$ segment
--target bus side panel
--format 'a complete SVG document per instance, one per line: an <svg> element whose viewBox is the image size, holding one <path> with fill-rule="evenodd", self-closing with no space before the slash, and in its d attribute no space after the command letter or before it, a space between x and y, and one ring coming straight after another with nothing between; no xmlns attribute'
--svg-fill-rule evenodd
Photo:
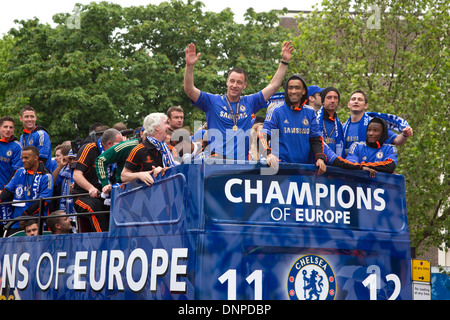
<svg viewBox="0 0 450 320"><path fill-rule="evenodd" d="M179 172L161 179L150 188L141 184L133 184L124 190L113 188L113 203L111 209L110 231L106 233L89 233L65 235L52 235L1 239L0 259L2 279L5 283L2 292L2 296L20 299L76 299L85 300L108 299L193 299L196 262L197 233L187 233L186 225L192 221L200 220L192 214L190 220L186 218L186 212L191 212L194 206L186 207L192 201L186 198L189 188L199 190L198 181L202 175L191 173L196 177L191 179L192 186L187 186L185 172ZM194 192L199 197L200 192Z"/></svg>
<svg viewBox="0 0 450 320"><path fill-rule="evenodd" d="M88 252L93 250L98 251L107 250L108 244L106 234L92 234L63 236L51 235L2 239L1 255L2 277L2 295L13 295L14 299L36 300L79 299L104 299L108 296L100 292L88 291L80 289L85 285L88 274L84 274L83 268L87 266L87 261L84 257L89 257ZM76 256L79 263L75 262ZM76 276L76 267L78 272Z"/></svg>
<svg viewBox="0 0 450 320"><path fill-rule="evenodd" d="M280 171L274 176L261 176L257 170L242 172L238 166L231 166L207 173L205 179L205 233L201 239L201 260L199 272L203 277L201 283L197 281L196 299L352 299L411 299L410 248L403 177L378 173L376 179L370 179L365 172L344 172L330 168L325 176L317 176L315 167L280 165Z"/></svg>
<svg viewBox="0 0 450 320"><path fill-rule="evenodd" d="M315 299L319 297L309 297L310 290L304 289L309 283L313 270L317 270L322 278L323 289L317 284L317 290L322 289L319 299L358 300L371 300L371 289L376 292L372 299L383 300L391 298L406 300L411 299L411 288L409 256L409 243L402 240L377 238L372 235L353 235L359 240L351 240L348 233L343 237L335 232L328 234L329 239L325 241L323 235L310 232L298 231L297 235L292 234L291 242L279 241L280 237L272 235L269 230L252 233L244 229L226 229L205 234L202 239L201 258L201 269L197 272L202 274L202 280L197 280L196 299L231 299L233 294L236 299ZM330 284L330 276L335 279ZM373 281L377 287L372 286ZM320 268L326 272L322 273Z"/></svg>
<svg viewBox="0 0 450 320"><path fill-rule="evenodd" d="M194 278L192 270L195 270L195 247L196 239L190 239L188 235L135 237L108 237L108 233L90 234L36 236L32 240L28 237L4 239L0 251L2 255L0 262L3 282L1 295L7 298L29 300L94 300L125 299L129 300L144 299L194 299L194 284L189 280Z"/></svg>

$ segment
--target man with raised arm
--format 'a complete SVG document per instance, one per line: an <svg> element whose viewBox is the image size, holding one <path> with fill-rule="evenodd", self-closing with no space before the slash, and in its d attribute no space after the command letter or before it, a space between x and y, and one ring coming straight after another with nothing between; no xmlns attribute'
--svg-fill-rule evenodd
<svg viewBox="0 0 450 320"><path fill-rule="evenodd" d="M193 43L189 44L186 53L186 67L184 81L184 89L186 93L195 105L205 112L208 125L208 137L213 140L209 147L213 155L219 158L236 159L245 160L248 154L249 148L249 133L252 123L251 115L257 112L262 108L266 107L266 103L271 96L278 91L282 83L294 48L290 41L283 43L280 65L268 86L253 95L242 96L242 92L247 86L247 72L241 68L233 68L229 73L226 81L227 91L225 95L217 95L203 92L194 86L194 66L199 59L201 53L196 53L196 48Z"/></svg>
<svg viewBox="0 0 450 320"><path fill-rule="evenodd" d="M413 130L404 119L394 115L371 112L366 112L369 106L368 102L368 98L365 92L361 90L355 90L351 95L348 103L348 107L350 111L350 116L347 121L343 126L345 150L347 155L348 151L353 142L366 141L366 133L368 124L371 119L375 117L382 117L388 124L388 137L385 143L400 146L406 143L407 139L413 136ZM390 128L402 133L397 134Z"/></svg>

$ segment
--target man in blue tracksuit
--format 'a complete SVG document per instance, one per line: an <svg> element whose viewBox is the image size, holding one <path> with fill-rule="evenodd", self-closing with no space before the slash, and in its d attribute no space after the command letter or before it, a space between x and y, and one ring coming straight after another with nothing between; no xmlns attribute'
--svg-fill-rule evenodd
<svg viewBox="0 0 450 320"><path fill-rule="evenodd" d="M307 105L308 92L306 84L300 75L295 74L289 77L285 84L285 103L274 107L267 112L262 131L263 137L261 140L263 146L266 150L268 164L276 170L278 161L292 163L309 163L308 158L311 150L314 157L315 164L320 167L325 166L324 162L325 158L323 151L324 147L320 130L316 118L315 109ZM273 142L269 149L268 138L272 138L277 132L278 129L279 139L279 144Z"/></svg>
<svg viewBox="0 0 450 320"><path fill-rule="evenodd" d="M0 190L4 188L4 187L12 177L16 170L22 167L21 154L22 148L18 140L14 135L14 129L15 123L13 117L5 116L0 119Z"/></svg>
<svg viewBox="0 0 450 320"><path fill-rule="evenodd" d="M406 121L394 115L384 114L376 114L372 112L367 112L368 106L368 99L366 94L361 90L356 90L351 95L348 103L348 107L350 110L350 116L343 126L343 129L345 154L348 154L348 150L353 142L365 141L366 138L367 126L372 117L376 117L383 118L389 121L389 127L397 131L401 132L401 134L397 134L391 130L388 131L388 138L385 142L392 145L401 146L407 141L407 139L413 135L413 131Z"/></svg>
<svg viewBox="0 0 450 320"><path fill-rule="evenodd" d="M392 145L383 143L388 139L388 127L386 122L380 118L373 118L369 123L367 127L366 141L362 142L354 142L350 147L346 160L356 163L360 163L361 165L375 170L381 172L393 173L397 164L398 156L396 147Z"/></svg>
<svg viewBox="0 0 450 320"><path fill-rule="evenodd" d="M369 171L370 177L375 177L376 172L377 171L369 167L365 166L360 163L356 162L352 162L339 156L325 143L324 146L324 154L326 158L325 163L332 166L337 167L344 169L351 170L360 170ZM319 174L323 174L327 170L323 171L327 167L323 168L319 168Z"/></svg>
<svg viewBox="0 0 450 320"><path fill-rule="evenodd" d="M17 138L14 136L15 122L13 118L9 116L0 117L0 192L13 176L16 171L17 170L22 167L21 154L22 148ZM1 219L10 219L12 215L12 209L10 205L0 206L0 215Z"/></svg>
<svg viewBox="0 0 450 320"><path fill-rule="evenodd" d="M46 131L44 127L36 125L37 117L35 111L32 107L28 105L21 109L20 116L20 120L23 124L24 129L22 134L20 138L20 142L22 147L31 146L35 146L39 151L39 158L44 164L50 173L53 171L52 164L52 154L51 143L49 135Z"/></svg>
<svg viewBox="0 0 450 320"><path fill-rule="evenodd" d="M32 146L23 148L21 157L23 164L23 168L18 169L13 177L5 187L0 195L0 202L18 201L13 204L14 210L13 218L17 218L24 215L27 216L33 216L39 214L39 201L29 202L21 202L19 201L51 197L53 192L53 178L41 161L39 161L39 153L37 148ZM12 228L18 228L19 224L15 224ZM24 225L22 220L20 225L22 229ZM44 203L46 208L48 208L48 202Z"/></svg>

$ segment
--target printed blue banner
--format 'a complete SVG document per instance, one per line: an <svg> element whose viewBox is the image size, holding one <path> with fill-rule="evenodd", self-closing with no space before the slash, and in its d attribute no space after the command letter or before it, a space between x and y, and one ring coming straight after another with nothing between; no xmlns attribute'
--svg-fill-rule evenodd
<svg viewBox="0 0 450 320"><path fill-rule="evenodd" d="M406 206L405 199L397 196L404 188L402 180L393 178L388 181L379 182L373 179L343 179L342 172L333 172L318 177L314 170L298 174L294 170L274 176L268 176L236 174L231 173L213 176L205 180L205 194L206 214L212 218L231 222L236 221L252 223L272 223L279 226L298 225L305 227L318 227L391 232L399 232L405 229L406 213ZM215 201L218 197L224 201Z"/></svg>

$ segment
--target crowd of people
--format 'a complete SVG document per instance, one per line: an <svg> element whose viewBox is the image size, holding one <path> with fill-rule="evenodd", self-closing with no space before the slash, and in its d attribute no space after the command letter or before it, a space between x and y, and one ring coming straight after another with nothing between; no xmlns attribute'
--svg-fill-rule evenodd
<svg viewBox="0 0 450 320"><path fill-rule="evenodd" d="M184 124L184 112L180 106L172 106L164 113L152 113L146 116L141 127L129 131L122 122L109 127L99 123L91 126L89 136L79 149L75 149L69 140L55 147L53 159L49 133L38 124L35 109L29 105L21 109L19 119L23 125L23 132L18 139L14 136L15 122L11 116L0 117L0 208L3 220L24 217L9 228L9 233L24 229L27 235L36 235L38 228L35 216L42 210L50 213L45 225L54 234L86 231L103 232L109 229L110 194L114 184L124 184L137 180L151 186L158 175L164 175L167 169L176 165L202 159L225 159L263 162L277 171L279 162L315 164L320 175L326 172L327 165L353 170L367 170L372 178L377 171L393 173L398 162L396 146L403 145L414 132L403 119L394 115L367 112L368 102L366 93L358 89L351 94L347 106L350 111L350 118L343 124L339 119L336 112L340 102L340 92L334 87L321 88L315 85L308 86L301 75L293 74L284 82L284 98L277 104L268 103L282 85L294 48L291 42L285 42L282 47L280 63L268 86L254 94L241 96L248 82L246 70L234 67L229 73L226 80L227 92L222 95L203 92L194 85L194 68L201 56L192 42L187 48L184 89L192 104L205 112L207 123L191 132ZM95 213L77 217L77 228L73 228L73 219L69 215L76 213ZM255 116L258 111L268 107L265 117ZM54 197L51 201L36 201L36 199Z"/></svg>

